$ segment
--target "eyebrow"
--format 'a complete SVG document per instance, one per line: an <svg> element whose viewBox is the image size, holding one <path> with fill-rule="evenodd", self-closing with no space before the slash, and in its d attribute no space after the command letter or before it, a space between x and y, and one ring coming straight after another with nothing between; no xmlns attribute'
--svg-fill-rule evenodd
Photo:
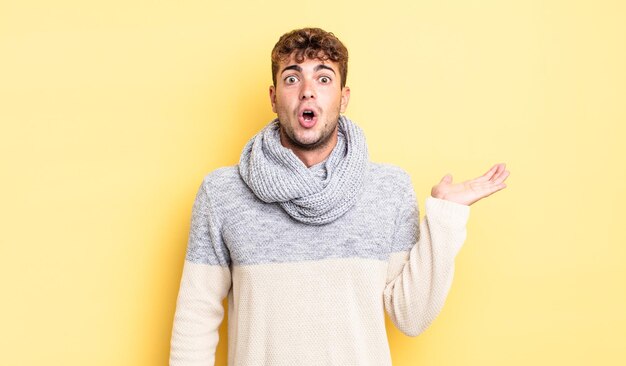
<svg viewBox="0 0 626 366"><path fill-rule="evenodd" d="M328 66L323 64L320 64L315 67L314 71L316 71L316 72L322 69L330 70L331 71L335 74L335 72L332 68Z"/></svg>
<svg viewBox="0 0 626 366"><path fill-rule="evenodd" d="M294 70L300 72L302 72L302 68L298 65L294 64L286 67L281 71L281 74L288 70ZM336 75L335 70L330 67L321 63L314 68L315 73L316 72L323 69L329 70L331 71Z"/></svg>

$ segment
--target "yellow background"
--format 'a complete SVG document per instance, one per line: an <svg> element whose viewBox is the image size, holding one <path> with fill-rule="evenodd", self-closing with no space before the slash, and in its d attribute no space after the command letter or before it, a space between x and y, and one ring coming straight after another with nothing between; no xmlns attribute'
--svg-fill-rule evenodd
<svg viewBox="0 0 626 366"><path fill-rule="evenodd" d="M442 313L425 333L415 338L405 337L387 320L394 365L626 365L626 236L620 224L625 220L626 7L622 1L384 1L371 6L359 1L105 1L1 1L0 6L0 289L1 365L166 365L176 298L184 259L193 197L204 175L219 166L235 164L246 141L273 117L269 102L270 50L283 32L305 26L319 26L337 34L351 51L348 82L353 94L346 114L366 130L372 160L397 164L411 173L422 213L430 188L449 172L456 181L477 177L495 163L505 162L511 172L506 189L472 205L466 244L457 258L455 281ZM225 365L226 327L222 323L217 365Z"/></svg>

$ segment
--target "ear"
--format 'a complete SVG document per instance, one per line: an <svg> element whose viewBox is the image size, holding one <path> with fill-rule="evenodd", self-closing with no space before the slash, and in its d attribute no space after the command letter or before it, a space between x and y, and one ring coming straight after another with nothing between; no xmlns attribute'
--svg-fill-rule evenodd
<svg viewBox="0 0 626 366"><path fill-rule="evenodd" d="M342 88L341 95L340 113L344 113L347 107L350 97L350 88L346 86Z"/></svg>
<svg viewBox="0 0 626 366"><path fill-rule="evenodd" d="M274 86L272 84L269 88L269 92L270 100L273 112L276 113L276 91Z"/></svg>

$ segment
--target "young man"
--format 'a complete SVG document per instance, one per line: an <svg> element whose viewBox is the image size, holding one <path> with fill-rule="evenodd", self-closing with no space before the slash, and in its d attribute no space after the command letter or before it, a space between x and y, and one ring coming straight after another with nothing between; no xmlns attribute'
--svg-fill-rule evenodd
<svg viewBox="0 0 626 366"><path fill-rule="evenodd" d="M272 70L274 82L269 91L272 108L278 117L252 138L244 148L238 165L217 169L206 176L197 194L193 209L191 228L178 298L171 342L170 365L213 365L223 311L222 300L228 296L228 365L391 365L391 360L385 326L385 311L398 329L410 336L417 336L431 324L442 308L453 278L454 260L465 239L469 205L505 187L504 181L510 173L499 163L479 178L454 184L448 174L433 189L426 201L426 216L420 224L417 203L409 175L397 166L369 162L363 130L342 114L348 105L350 90L346 85L348 51L333 34L316 28L305 28L282 35L272 52Z"/></svg>

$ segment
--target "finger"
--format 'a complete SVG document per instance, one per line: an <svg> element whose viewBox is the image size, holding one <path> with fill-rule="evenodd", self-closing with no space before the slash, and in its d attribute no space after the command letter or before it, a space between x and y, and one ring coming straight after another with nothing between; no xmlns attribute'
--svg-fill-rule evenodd
<svg viewBox="0 0 626 366"><path fill-rule="evenodd" d="M489 171L482 176L489 177L493 176L497 171L500 165L496 164L495 165L491 167Z"/></svg>
<svg viewBox="0 0 626 366"><path fill-rule="evenodd" d="M506 170L501 174L500 174L498 178L493 181L493 184L498 185L503 183L507 178L510 174L510 172Z"/></svg>
<svg viewBox="0 0 626 366"><path fill-rule="evenodd" d="M492 184L486 184L478 188L477 190L479 194L480 198L483 198L491 195L496 192L506 188L506 184L502 183L496 185Z"/></svg>
<svg viewBox="0 0 626 366"><path fill-rule="evenodd" d="M496 172L498 168L498 164L497 164L492 167L484 174L482 176L475 179L476 182L483 182L487 181L492 178L492 177Z"/></svg>
<svg viewBox="0 0 626 366"><path fill-rule="evenodd" d="M492 181L484 182L477 185L473 186L473 189L478 190L491 190L495 188L493 187L499 187L502 185L504 185L503 180L507 177L503 177L502 181L498 182Z"/></svg>
<svg viewBox="0 0 626 366"><path fill-rule="evenodd" d="M502 163L498 164L498 167L496 171L493 175L490 180L493 181L497 180L503 173L504 173L506 164Z"/></svg>

